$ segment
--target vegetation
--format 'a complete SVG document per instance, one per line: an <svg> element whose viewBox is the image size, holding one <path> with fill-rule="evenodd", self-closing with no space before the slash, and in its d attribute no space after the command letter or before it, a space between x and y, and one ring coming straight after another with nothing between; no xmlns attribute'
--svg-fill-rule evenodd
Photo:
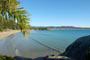
<svg viewBox="0 0 90 60"><path fill-rule="evenodd" d="M25 9L24 8L20 8L19 5L20 3L16 0L0 0L0 31L8 29L19 29L23 32L26 32L29 28L30 27L29 24L29 20L28 15Z"/></svg>
<svg viewBox="0 0 90 60"><path fill-rule="evenodd" d="M13 58L8 56L4 56L0 55L0 60L16 60Z"/></svg>
<svg viewBox="0 0 90 60"><path fill-rule="evenodd" d="M30 28L33 30L48 30L48 28L42 28L36 27L38 28Z"/></svg>

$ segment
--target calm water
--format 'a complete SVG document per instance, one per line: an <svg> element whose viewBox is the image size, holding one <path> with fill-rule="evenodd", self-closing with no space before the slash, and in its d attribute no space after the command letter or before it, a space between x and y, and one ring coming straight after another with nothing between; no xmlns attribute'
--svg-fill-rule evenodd
<svg viewBox="0 0 90 60"><path fill-rule="evenodd" d="M19 56L23 56L26 57L35 58L41 56L43 56L55 54L55 55L59 54L58 52L54 51L51 49L47 47L48 46L52 48L53 48L62 52L66 49L66 47L76 40L78 38L83 36L90 35L90 30L58 30L44 31L37 31L39 30L35 31L33 29L27 37L24 37L20 32L15 34L3 39L4 40L0 40L0 54L4 55L13 56L17 56L15 55ZM48 45L47 46L43 46L42 44Z"/></svg>

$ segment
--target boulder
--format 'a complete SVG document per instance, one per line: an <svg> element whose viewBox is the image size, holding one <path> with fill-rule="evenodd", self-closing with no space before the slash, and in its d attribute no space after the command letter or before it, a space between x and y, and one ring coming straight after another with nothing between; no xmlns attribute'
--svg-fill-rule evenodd
<svg viewBox="0 0 90 60"><path fill-rule="evenodd" d="M81 37L74 42L66 48L65 52L59 55L62 56L66 56L75 60L90 60L90 35L88 36Z"/></svg>

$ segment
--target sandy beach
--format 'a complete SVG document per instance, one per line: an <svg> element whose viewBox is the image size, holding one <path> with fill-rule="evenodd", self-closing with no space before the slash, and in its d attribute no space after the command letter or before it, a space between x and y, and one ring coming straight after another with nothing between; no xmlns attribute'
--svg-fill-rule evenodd
<svg viewBox="0 0 90 60"><path fill-rule="evenodd" d="M18 32L21 32L18 30L8 30L10 31L0 32L0 40L4 38L9 36Z"/></svg>

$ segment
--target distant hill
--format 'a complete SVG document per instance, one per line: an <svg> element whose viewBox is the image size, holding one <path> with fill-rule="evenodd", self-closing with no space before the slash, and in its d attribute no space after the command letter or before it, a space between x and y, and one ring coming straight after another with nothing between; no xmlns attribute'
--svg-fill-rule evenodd
<svg viewBox="0 0 90 60"><path fill-rule="evenodd" d="M32 29L39 30L90 30L90 28L84 27L80 27L68 26L46 26L48 27L42 26L32 26Z"/></svg>

